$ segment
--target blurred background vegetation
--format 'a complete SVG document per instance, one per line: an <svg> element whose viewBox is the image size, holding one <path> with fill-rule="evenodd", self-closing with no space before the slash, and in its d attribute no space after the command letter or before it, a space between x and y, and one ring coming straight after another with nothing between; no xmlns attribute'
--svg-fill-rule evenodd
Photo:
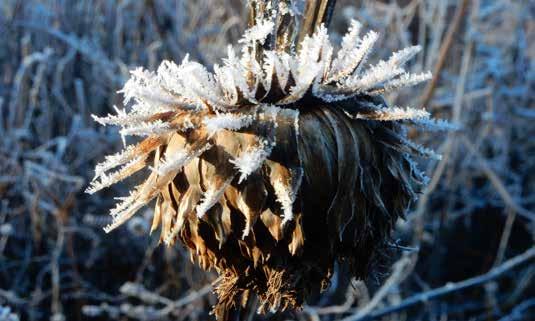
<svg viewBox="0 0 535 321"><path fill-rule="evenodd" d="M227 43L235 43L245 29L246 15L243 0L142 0L1 0L0 11L0 320L206 320L214 299L209 284L216 276L199 270L181 247L165 248L148 234L152 209L147 209L118 231L106 236L101 228L109 222L107 211L113 204L113 196L126 192L124 184L92 197L83 193L95 164L107 154L120 149L120 135L91 121L91 114L104 115L123 102L117 93L136 65L154 70L163 59L179 61L189 52L192 59L211 66L225 55ZM381 32L372 60L387 57L390 52L417 43L425 48L409 68L413 71L433 70L434 78L429 84L409 89L386 98L399 106L426 106L434 116L458 123L460 130L452 133L428 133L415 139L443 154L442 161L420 161L431 179L428 188L397 227L389 265L368 280L347 280L340 265L329 289L299 312L265 318L276 320L362 320L368 318L390 320L527 320L535 314L534 260L521 255L533 250L535 231L535 61L535 3L528 0L382 0L338 0L331 26L331 37L339 41L351 18L360 20L366 28ZM461 282L481 275L471 287L465 288ZM518 255L522 264L509 265ZM443 287L444 291L437 294L431 290Z"/></svg>

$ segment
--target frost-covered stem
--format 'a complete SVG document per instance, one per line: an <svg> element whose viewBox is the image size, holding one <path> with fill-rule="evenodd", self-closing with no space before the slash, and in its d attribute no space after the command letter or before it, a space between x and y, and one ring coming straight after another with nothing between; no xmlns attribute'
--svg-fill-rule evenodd
<svg viewBox="0 0 535 321"><path fill-rule="evenodd" d="M335 6L336 0L312 0L302 1L280 0L250 0L249 7L248 27L252 28L260 21L266 19L272 20L275 24L275 29L274 36L269 38L263 46L257 47L257 56L262 57L262 49L290 52L291 48L296 48L307 35L311 36L319 27L322 24L327 28L330 22L333 11Z"/></svg>

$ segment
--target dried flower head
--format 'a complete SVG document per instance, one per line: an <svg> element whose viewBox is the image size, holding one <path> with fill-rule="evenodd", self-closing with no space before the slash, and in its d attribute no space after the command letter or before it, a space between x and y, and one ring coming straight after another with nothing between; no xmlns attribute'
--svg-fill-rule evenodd
<svg viewBox="0 0 535 321"><path fill-rule="evenodd" d="M214 310L218 319L225 320L230 310L246 304L251 294L259 298L259 312L276 311L299 307L311 292L327 287L336 260L346 261L356 277L365 277L375 252L384 245L397 218L402 216L418 188L426 179L411 160L411 155L436 156L433 152L409 141L403 128L410 124L425 127L445 125L431 121L426 110L386 106L380 94L429 79L430 73L410 74L404 68L405 63L420 51L419 45L404 49L369 67L364 66L379 35L371 31L361 37L361 24L353 20L337 52L331 43L326 28L322 25L310 36L305 36L296 49L286 43L270 49L265 46L268 38L287 39L278 35L274 19L260 19L244 34L240 56L231 45L222 65L215 65L212 72L187 57L178 65L170 61L163 61L156 72L136 69L122 91L127 110L117 109L117 114L94 118L102 125L119 125L121 135L141 136L145 139L106 159L96 167L96 175L87 191L93 193L142 170L150 170L147 180L136 187L111 210L113 222L104 229L108 232L118 227L151 201L156 200L152 230L160 228L161 240L170 246L179 238L190 250L192 260L197 260L204 269L213 268L221 275L215 285L219 300Z"/></svg>

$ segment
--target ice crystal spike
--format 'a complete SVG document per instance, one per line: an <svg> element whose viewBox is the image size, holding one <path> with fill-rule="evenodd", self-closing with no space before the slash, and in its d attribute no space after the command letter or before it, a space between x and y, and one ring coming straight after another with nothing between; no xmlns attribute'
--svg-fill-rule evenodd
<svg viewBox="0 0 535 321"><path fill-rule="evenodd" d="M210 135L213 135L222 130L238 130L242 128L250 125L254 120L252 115L240 115L227 113L225 114L218 114L212 117L205 118L204 123L205 126Z"/></svg>

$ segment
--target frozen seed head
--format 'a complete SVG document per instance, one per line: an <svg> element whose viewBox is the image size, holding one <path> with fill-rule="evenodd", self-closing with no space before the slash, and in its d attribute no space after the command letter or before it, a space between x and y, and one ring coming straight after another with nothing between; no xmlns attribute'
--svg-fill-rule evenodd
<svg viewBox="0 0 535 321"><path fill-rule="evenodd" d="M116 220L106 230L116 228L136 211L165 191L167 183L186 166L213 146L218 133L224 131L237 132L248 130L257 137L227 158L238 182L242 183L268 160L277 141L276 135L281 119L293 119L295 132L299 136L299 112L295 107L310 95L337 109L337 103L361 95L374 96L423 82L432 76L429 72L414 74L406 70L405 64L421 50L420 46L414 46L395 52L386 60L366 66L379 35L373 31L362 34L362 26L358 21L352 20L348 31L343 38L340 49L336 51L324 26L320 26L313 35L304 38L297 52L265 50L258 56L257 49L271 36L275 36L273 19L258 20L254 26L246 31L240 42L241 51L228 46L228 57L211 72L204 66L185 57L180 64L164 60L155 72L135 68L121 91L126 109L115 108L116 114L103 117L93 116L99 124L119 126L121 136L145 137L150 143L126 146L123 151L106 157L104 161L96 166L95 178L86 192L92 193L109 186L145 168L153 169L145 184L134 191L111 211ZM431 120L428 112L422 109L380 106L369 106L356 112L347 112L351 118L366 121L398 122L401 126L414 125L430 129L450 129L454 127L447 122ZM200 218L222 197L232 180L224 180L222 184L210 186L203 194L194 210ZM283 211L284 223L293 219L292 206L298 186L291 186L281 181L275 183L274 189ZM183 147L169 150L167 145L173 135L183 135L187 139ZM429 150L407 143L420 154L433 157L438 157ZM294 12L295 8L283 7L284 12ZM154 158L158 160L152 166L146 162Z"/></svg>

